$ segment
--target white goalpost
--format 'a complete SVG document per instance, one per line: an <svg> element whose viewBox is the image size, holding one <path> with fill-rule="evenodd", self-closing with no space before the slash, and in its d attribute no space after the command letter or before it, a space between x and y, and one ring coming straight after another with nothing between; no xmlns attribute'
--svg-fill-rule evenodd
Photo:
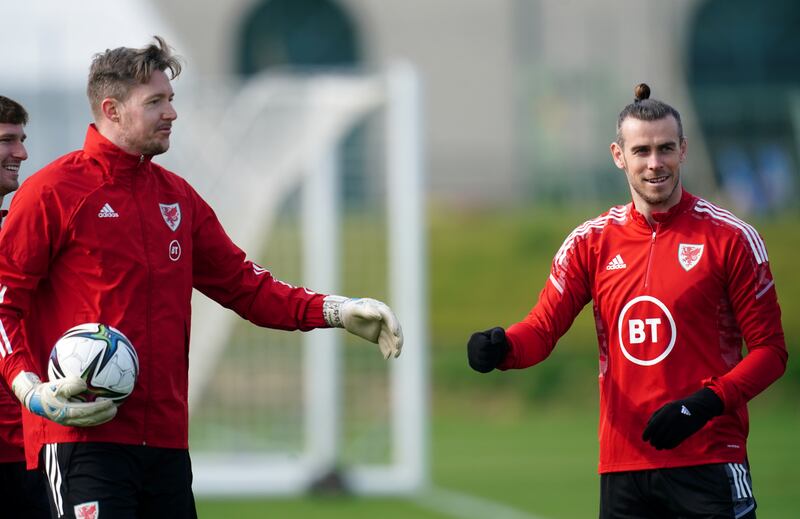
<svg viewBox="0 0 800 519"><path fill-rule="evenodd" d="M380 73L265 74L240 85L215 82L186 92L177 84L178 99L187 98L189 106L178 106L180 130L163 165L185 176L213 207L232 238L258 264L271 271L276 278L323 292L383 299L395 310L403 326L405 343L402 356L384 363L375 345L350 337L342 330L318 330L305 333L261 330L197 293L194 298L190 360L190 438L196 494L209 496L295 494L326 487L362 494L405 494L422 489L428 482L427 308L421 134L420 84L414 69L402 63ZM359 174L345 182L342 167L355 164ZM353 128L360 128L356 145L351 145ZM340 186L355 186L356 195L343 191Z"/></svg>

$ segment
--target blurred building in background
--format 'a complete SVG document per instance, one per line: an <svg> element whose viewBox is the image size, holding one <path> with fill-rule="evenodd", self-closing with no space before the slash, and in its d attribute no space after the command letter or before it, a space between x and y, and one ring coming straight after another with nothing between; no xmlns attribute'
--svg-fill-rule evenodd
<svg viewBox="0 0 800 519"><path fill-rule="evenodd" d="M201 74L250 74L264 68L289 65L380 67L393 60L406 59L419 66L426 89L428 176L431 195L454 200L497 202L536 196L566 200L617 197L625 182L612 165L607 152L619 110L632 99L633 85L644 80L652 86L653 94L681 110L690 144L686 184L711 197L718 187L742 210L763 211L791 203L796 193L800 62L800 4L787 0L754 3L743 0L676 0L669 2L629 0L582 1L532 0L465 0L454 2L415 0L239 0L225 2L180 0L152 3L181 36Z"/></svg>
<svg viewBox="0 0 800 519"><path fill-rule="evenodd" d="M613 166L608 152L619 110L631 100L636 82L650 83L654 96L672 104L682 112L691 152L685 169L687 186L704 196L721 198L739 211L766 212L792 204L797 195L800 101L800 4L791 0L674 0L667 2L632 0L573 1L545 0L233 0L218 2L210 0L121 0L105 7L102 2L82 2L86 7L47 1L9 7L25 31L18 44L33 61L45 88L53 88L54 74L45 70L72 71L66 64L80 61L83 72L69 76L82 84L90 55L77 44L87 33L109 36L94 51L119 44L142 45L151 33L167 34L177 50L188 58L187 73L198 79L227 76L246 77L265 70L287 67L323 68L342 67L380 69L400 59L413 63L421 73L425 95L425 138L428 191L432 197L468 205L524 202L532 197L556 201L615 200L626 194L623 177ZM69 106L52 107L53 96L42 96L36 101L51 114L64 112L66 117L88 119L88 111L77 97ZM356 129L343 150L345 159L370 143ZM365 165L352 160L345 174L354 187ZM16 75L3 73L2 87L13 94Z"/></svg>

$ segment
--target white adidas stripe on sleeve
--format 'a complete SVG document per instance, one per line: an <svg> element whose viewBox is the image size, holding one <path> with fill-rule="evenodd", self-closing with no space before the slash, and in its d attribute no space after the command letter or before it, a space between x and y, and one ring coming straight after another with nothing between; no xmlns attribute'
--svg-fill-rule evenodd
<svg viewBox="0 0 800 519"><path fill-rule="evenodd" d="M752 226L739 219L730 212L713 205L704 200L699 199L694 208L697 212L708 214L713 218L726 223L740 230L748 241L757 263L760 264L768 261L768 258L765 245L758 233Z"/></svg>

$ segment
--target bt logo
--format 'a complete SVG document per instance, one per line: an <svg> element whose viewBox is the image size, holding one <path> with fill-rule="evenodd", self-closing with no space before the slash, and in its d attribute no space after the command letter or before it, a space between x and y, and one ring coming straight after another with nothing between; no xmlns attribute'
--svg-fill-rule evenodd
<svg viewBox="0 0 800 519"><path fill-rule="evenodd" d="M180 258L181 254L181 248L180 243L176 240L172 240L169 245L169 257L172 261L176 261Z"/></svg>
<svg viewBox="0 0 800 519"><path fill-rule="evenodd" d="M625 357L633 363L644 366L650 366L660 362L669 355L675 344L677 335L675 322L668 308L659 300L650 296L639 296L628 302L621 311L618 322L618 335L620 347Z"/></svg>
<svg viewBox="0 0 800 519"><path fill-rule="evenodd" d="M629 319L628 323L629 327L629 340L631 344L639 344L645 342L648 336L645 326L649 326L649 337L651 338L651 342L656 343L658 342L658 327L661 323L661 318L648 318L646 319Z"/></svg>

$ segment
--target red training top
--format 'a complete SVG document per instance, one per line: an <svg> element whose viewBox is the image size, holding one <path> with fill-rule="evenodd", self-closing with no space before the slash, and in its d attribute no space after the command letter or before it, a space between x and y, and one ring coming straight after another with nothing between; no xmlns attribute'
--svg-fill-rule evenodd
<svg viewBox="0 0 800 519"><path fill-rule="evenodd" d="M506 330L511 349L500 369L525 368L544 360L584 306L592 299L599 346L600 428L600 473L684 466L722 462L745 462L748 430L747 402L784 373L787 356L777 297L764 243L756 230L727 211L684 191L680 202L667 212L654 214L655 228L632 205L618 206L574 229L554 257L550 277L528 317ZM658 451L640 437L653 412L670 401L685 397L705 386L710 388L724 401L724 413L674 449ZM749 352L742 356L743 338Z"/></svg>
<svg viewBox="0 0 800 519"><path fill-rule="evenodd" d="M193 287L257 325L288 330L326 327L322 312L323 295L280 282L266 270L249 261L226 234L213 211L186 181L150 161L151 157L128 155L102 136L93 125L88 128L84 148L61 157L29 178L16 193L8 218L0 235L0 371L9 385L21 370L32 371L45 378L48 357L53 344L67 329L84 322L102 322L118 328L132 341L140 361L140 373L135 389L111 422L95 427L66 427L23 411L26 456L30 468L36 465L39 450L44 443L93 441L146 445L170 448L188 448L188 419L187 394L191 296Z"/></svg>
<svg viewBox="0 0 800 519"><path fill-rule="evenodd" d="M21 404L13 394L3 380L0 380L0 463L20 462L25 460L23 445L21 411ZM0 225L7 214L7 210L0 210Z"/></svg>

